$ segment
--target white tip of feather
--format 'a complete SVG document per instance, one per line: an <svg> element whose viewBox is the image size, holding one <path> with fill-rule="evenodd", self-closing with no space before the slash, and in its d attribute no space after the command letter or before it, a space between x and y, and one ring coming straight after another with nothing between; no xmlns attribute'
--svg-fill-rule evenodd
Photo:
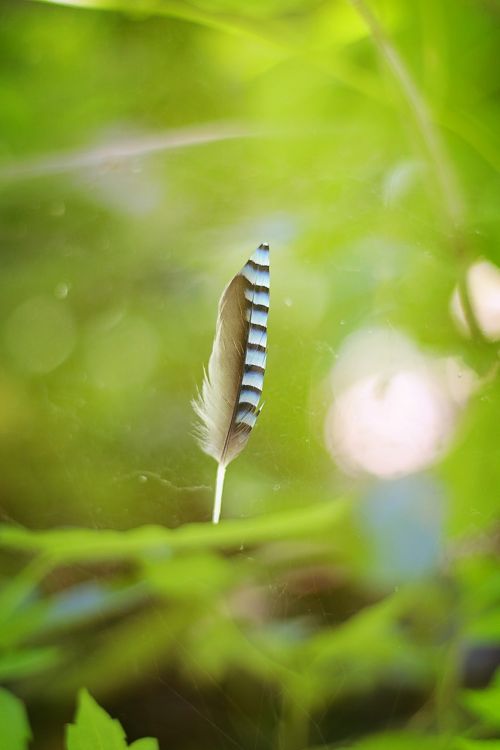
<svg viewBox="0 0 500 750"><path fill-rule="evenodd" d="M251 256L250 259L251 261L259 266L264 266L264 267L269 265L269 245L266 243L261 243L259 246Z"/></svg>

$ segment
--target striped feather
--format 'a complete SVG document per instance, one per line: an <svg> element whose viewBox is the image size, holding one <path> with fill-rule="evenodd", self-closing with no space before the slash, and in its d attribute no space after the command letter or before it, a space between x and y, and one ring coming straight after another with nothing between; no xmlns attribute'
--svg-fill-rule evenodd
<svg viewBox="0 0 500 750"><path fill-rule="evenodd" d="M213 520L216 524L219 519L223 484L226 466L244 449L261 409L259 403L262 391L267 351L267 325L269 305L269 246L265 243L260 245L241 270L226 287L220 299L213 348L199 397L192 404L200 420L198 435L201 448L216 460L218 464Z"/></svg>

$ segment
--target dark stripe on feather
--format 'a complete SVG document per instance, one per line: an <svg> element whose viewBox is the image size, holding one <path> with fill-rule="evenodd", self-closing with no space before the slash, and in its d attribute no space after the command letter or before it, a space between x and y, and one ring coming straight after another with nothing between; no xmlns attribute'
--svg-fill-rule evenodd
<svg viewBox="0 0 500 750"><path fill-rule="evenodd" d="M257 409L257 407L249 402L245 401L242 401L238 402L238 417L240 413L255 413Z"/></svg>
<svg viewBox="0 0 500 750"><path fill-rule="evenodd" d="M261 264L257 263L251 259L249 259L246 265L248 265L256 270L269 269L269 264Z"/></svg>
<svg viewBox="0 0 500 750"><path fill-rule="evenodd" d="M257 386L245 383L243 386L244 389L252 391L260 395L262 394L262 389Z"/></svg>

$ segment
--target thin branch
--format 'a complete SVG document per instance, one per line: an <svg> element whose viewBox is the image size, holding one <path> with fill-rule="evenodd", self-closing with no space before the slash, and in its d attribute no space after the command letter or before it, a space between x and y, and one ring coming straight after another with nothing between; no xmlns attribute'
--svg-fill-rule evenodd
<svg viewBox="0 0 500 750"><path fill-rule="evenodd" d="M150 15L167 16L194 23L225 33L250 36L261 39L262 35L258 24L243 18L226 13L216 13L197 8L180 0L132 0L35 0L42 3L79 8L123 12L136 17L146 17Z"/></svg>
<svg viewBox="0 0 500 750"><path fill-rule="evenodd" d="M468 326L472 336L477 342L486 343L475 314L468 289L467 273L471 260L465 243L464 232L466 221L466 206L459 182L438 131L434 123L428 106L399 53L385 33L377 18L364 0L348 0L364 21L371 33L374 44L398 83L410 109L427 150L428 158L435 175L441 198L443 218L449 234L449 244L459 264L458 289Z"/></svg>
<svg viewBox="0 0 500 750"><path fill-rule="evenodd" d="M451 222L454 228L459 228L464 224L465 214L465 204L457 179L438 132L434 125L426 102L412 78L401 57L383 30L378 20L371 10L363 0L349 0L363 19L370 30L374 43L398 82L413 114L426 147L440 188L447 221Z"/></svg>
<svg viewBox="0 0 500 750"><path fill-rule="evenodd" d="M0 181L9 181L64 173L77 169L90 168L104 164L114 164L130 158L145 156L153 153L236 139L257 137L263 134L257 129L235 123L214 123L195 127L168 131L154 135L132 137L88 149L62 153L50 154L0 165Z"/></svg>

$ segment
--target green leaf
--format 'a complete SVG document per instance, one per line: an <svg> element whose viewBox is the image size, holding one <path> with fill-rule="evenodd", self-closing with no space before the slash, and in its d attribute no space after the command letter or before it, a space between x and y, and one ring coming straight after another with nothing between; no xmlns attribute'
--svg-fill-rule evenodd
<svg viewBox="0 0 500 750"><path fill-rule="evenodd" d="M25 649L10 652L0 655L0 680L26 677L46 670L57 664L60 660L60 653L58 649L54 647L49 646L41 648Z"/></svg>
<svg viewBox="0 0 500 750"><path fill-rule="evenodd" d="M414 684L426 685L432 678L432 644L427 645L423 639L419 642L411 638L409 630L398 627L397 622L399 618L412 616L412 609L406 599L406 594L402 591L362 610L336 628L324 629L310 637L305 644L302 655L303 665L300 673L311 678L316 700L320 701L328 698L332 690L332 674L340 676L335 688L337 692L372 690L380 682L410 680ZM430 610L431 589L425 588L425 596Z"/></svg>
<svg viewBox="0 0 500 750"><path fill-rule="evenodd" d="M178 556L163 562L156 562L145 569L145 574L148 580L156 590L170 598L193 600L211 600L230 585L238 572L238 565L233 561L205 553L206 554L193 554L189 556Z"/></svg>
<svg viewBox="0 0 500 750"><path fill-rule="evenodd" d="M489 727L497 729L500 729L500 669L496 674L494 679L488 688L481 690L467 690L462 693L462 702L470 711Z"/></svg>
<svg viewBox="0 0 500 750"><path fill-rule="evenodd" d="M190 523L173 530L157 526L145 526L125 531L66 528L46 531L35 531L14 526L0 525L0 549L46 554L55 565L98 560L141 559L159 559L169 557L173 551L183 551L209 549L224 549L289 539L300 539L327 533L336 534L341 539L346 530L348 503L339 499L335 502L319 503L286 512L234 520L226 520L224 524L215 527L206 523Z"/></svg>
<svg viewBox="0 0 500 750"><path fill-rule="evenodd" d="M67 750L126 750L125 734L119 722L111 718L94 700L86 690L80 690L79 701L75 724L67 726Z"/></svg>
<svg viewBox="0 0 500 750"><path fill-rule="evenodd" d="M144 738L134 742L130 746L130 750L159 750L159 746L157 740L153 738Z"/></svg>
<svg viewBox="0 0 500 750"><path fill-rule="evenodd" d="M442 738L434 736L428 736L406 732L388 732L371 736L363 739L358 743L352 746L358 750L440 750L443 746Z"/></svg>
<svg viewBox="0 0 500 750"><path fill-rule="evenodd" d="M129 747L135 750L158 750L157 740L150 738L145 738L135 741L131 746L127 746L125 733L120 723L108 715L104 709L100 707L87 690L83 689L79 694L78 707L75 724L68 726L66 736L67 750L125 750Z"/></svg>
<svg viewBox="0 0 500 750"><path fill-rule="evenodd" d="M25 708L23 704L20 700L3 688L0 688L0 722L2 747L8 748L8 750L27 750L29 741L32 736ZM139 750L147 750L144 747Z"/></svg>
<svg viewBox="0 0 500 750"><path fill-rule="evenodd" d="M477 740L461 738L457 738L454 750L500 750L500 740Z"/></svg>

